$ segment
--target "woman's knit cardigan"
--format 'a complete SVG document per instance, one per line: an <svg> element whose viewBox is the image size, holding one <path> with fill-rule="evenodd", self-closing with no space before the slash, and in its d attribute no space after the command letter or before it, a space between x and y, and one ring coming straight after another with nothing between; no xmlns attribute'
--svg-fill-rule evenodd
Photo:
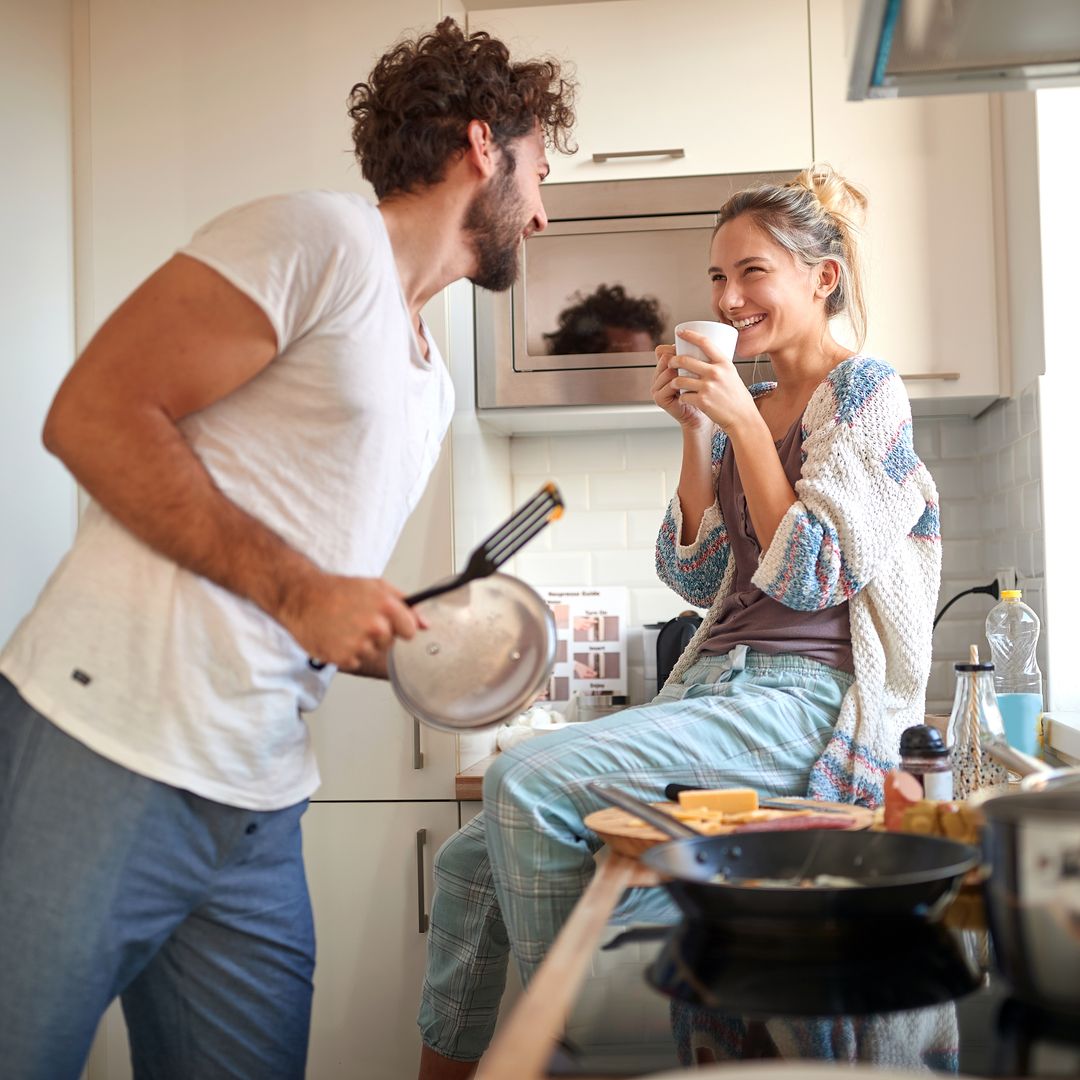
<svg viewBox="0 0 1080 1080"><path fill-rule="evenodd" d="M803 455L801 477L795 485L797 499L784 516L752 579L763 592L792 609L808 611L848 602L855 680L844 698L832 738L810 773L809 793L818 798L877 805L882 801L884 774L898 762L900 733L908 726L923 722L925 690L930 666L932 622L939 588L941 553L938 501L935 483L913 449L910 404L900 378L890 366L873 358L853 357L834 368L813 394L802 417ZM657 569L661 579L692 604L710 609L668 678L677 680L694 661L735 581L735 565L725 523L716 502L706 512L692 545L679 544L683 522L678 494L674 495L657 542ZM716 477L728 437L718 429L712 445L713 471ZM761 384L753 392L764 393L773 384Z"/></svg>

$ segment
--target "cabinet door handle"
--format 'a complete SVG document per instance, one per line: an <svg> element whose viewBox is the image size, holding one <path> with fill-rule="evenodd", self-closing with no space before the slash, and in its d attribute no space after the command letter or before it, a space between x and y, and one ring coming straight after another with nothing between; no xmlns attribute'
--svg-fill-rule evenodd
<svg viewBox="0 0 1080 1080"><path fill-rule="evenodd" d="M421 749L420 732L420 723L418 719L413 717L413 770L420 770L424 768L424 755Z"/></svg>
<svg viewBox="0 0 1080 1080"><path fill-rule="evenodd" d="M909 381L931 381L935 380L950 381L957 381L960 377L960 372L928 372L926 373L917 373L901 374L902 380Z"/></svg>
<svg viewBox="0 0 1080 1080"><path fill-rule="evenodd" d="M419 829L416 834L417 895L418 905L418 933L424 934L428 931L429 919L426 908L424 862L424 850L427 839L427 829Z"/></svg>
<svg viewBox="0 0 1080 1080"><path fill-rule="evenodd" d="M676 159L685 157L685 150L681 148L667 149L594 153L591 159L597 163L603 163L612 159L661 156Z"/></svg>

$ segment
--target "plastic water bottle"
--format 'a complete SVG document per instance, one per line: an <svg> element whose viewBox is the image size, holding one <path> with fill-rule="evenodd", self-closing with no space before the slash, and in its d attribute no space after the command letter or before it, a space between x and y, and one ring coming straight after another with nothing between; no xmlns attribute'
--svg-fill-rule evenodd
<svg viewBox="0 0 1080 1080"><path fill-rule="evenodd" d="M996 696L1004 724L1006 742L1023 753L1034 754L1039 750L1038 728L1040 715L1043 711L1042 679L1036 656L1036 648L1040 630L1040 620L1033 610L1021 601L1022 590L1002 590L1000 602L988 613L984 629L992 652Z"/></svg>

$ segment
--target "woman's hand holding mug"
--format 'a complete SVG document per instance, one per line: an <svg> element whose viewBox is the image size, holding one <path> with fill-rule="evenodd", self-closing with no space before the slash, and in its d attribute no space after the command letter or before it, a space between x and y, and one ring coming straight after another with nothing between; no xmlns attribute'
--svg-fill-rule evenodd
<svg viewBox="0 0 1080 1080"><path fill-rule="evenodd" d="M733 363L738 335L734 327L724 323L700 321L680 324L676 328L677 355L668 357L668 367L677 369L677 376L668 384L683 399L690 398L693 403L683 402L722 428L729 429L748 415L757 411L753 399Z"/></svg>

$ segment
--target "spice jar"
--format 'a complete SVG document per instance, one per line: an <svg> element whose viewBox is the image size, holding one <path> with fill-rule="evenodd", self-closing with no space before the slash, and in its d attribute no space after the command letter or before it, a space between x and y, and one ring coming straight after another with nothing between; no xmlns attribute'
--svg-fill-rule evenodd
<svg viewBox="0 0 1080 1080"><path fill-rule="evenodd" d="M916 777L922 787L925 799L949 801L953 796L953 777L950 751L938 730L928 725L923 724L909 727L902 733L900 743L901 769Z"/></svg>

